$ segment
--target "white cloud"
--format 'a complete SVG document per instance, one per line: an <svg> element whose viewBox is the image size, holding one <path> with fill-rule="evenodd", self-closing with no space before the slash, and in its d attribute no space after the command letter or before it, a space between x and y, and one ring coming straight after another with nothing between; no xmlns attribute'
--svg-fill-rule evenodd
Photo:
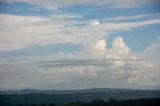
<svg viewBox="0 0 160 106"><path fill-rule="evenodd" d="M79 0L81 1L73 0L47 0L43 1L45 0L0 0L0 1L7 2L25 2L40 6L52 9L58 9L59 7L63 7L75 5L84 5L99 6L107 6L113 8L128 8L137 7L145 5L159 3L159 0L140 0L142 1L136 0L120 0L116 1L110 0Z"/></svg>
<svg viewBox="0 0 160 106"><path fill-rule="evenodd" d="M12 89L23 88L29 88L27 87L47 89L43 87L48 87L49 90L54 88L59 89L65 86L67 87L63 89L74 89L74 87L80 88L87 87L129 87L134 84L134 88L140 88L146 86L149 88L159 88L159 80L160 82L159 73L159 52L160 48L159 43L157 43L148 48L143 52L139 54L134 53L130 52L132 51L125 42L126 41L122 37L118 37L114 38L111 48L107 48L106 36L110 36L108 34L118 30L130 30L139 27L143 27L147 25L160 24L160 19L149 19L145 21L127 22L120 22L116 23L112 22L103 22L99 24L99 21L94 21L92 26L90 22L93 20L84 21L80 20L71 20L67 18L77 17L80 18L81 16L74 14L57 14L53 16L48 17L26 16L20 16L1 14L0 17L1 20L0 25L0 52L5 51L18 49L27 47L38 46L42 46L50 44L65 43L75 43L84 46L84 50L80 52L75 52L56 54L48 55L28 56L20 57L12 59L0 60L0 70L1 76L0 85L2 85L1 89L14 88ZM42 66L40 63L44 61L56 61L54 65L47 62L48 66ZM65 62L61 61L63 64L59 64L56 60L73 60L72 62L66 61ZM79 60L85 60L83 61L77 61ZM63 65L66 67L61 67Z"/></svg>
<svg viewBox="0 0 160 106"><path fill-rule="evenodd" d="M92 52L105 52L106 50L106 48L107 44L105 40L100 40L95 42L94 41L91 45L91 49L94 51Z"/></svg>
<svg viewBox="0 0 160 106"><path fill-rule="evenodd" d="M92 20L90 24L92 25L96 25L95 26L100 24L98 20Z"/></svg>
<svg viewBox="0 0 160 106"><path fill-rule="evenodd" d="M0 21L0 33L1 31L0 38L1 36L0 43L1 41L0 51L5 51L18 49L30 46L41 46L46 45L50 43L54 43L69 42L76 42L77 37L72 35L67 38L66 36L64 39L64 36L69 35L71 34L66 32L73 30L64 26L69 25L70 25L78 23L74 21L65 20L66 17L64 15L64 18L59 18L56 16L53 18L44 17L30 16L20 16L1 14L0 16L1 23ZM77 40L81 41L81 37Z"/></svg>
<svg viewBox="0 0 160 106"><path fill-rule="evenodd" d="M114 21L113 22L115 21L120 22L127 21L131 21L135 20L136 21L140 19L146 20L149 19L159 19L160 18L160 14L158 13L151 13L149 14L144 14L129 16L119 16L108 18L102 19L101 22L103 23L107 22L105 23L110 22Z"/></svg>
<svg viewBox="0 0 160 106"><path fill-rule="evenodd" d="M157 0L152 1L154 0L144 0L138 1L140 0L133 0L135 1L131 0L118 0L120 1L115 1L115 4L114 2L112 6L115 8L130 8L137 7L145 5L151 5L149 4L159 3L159 1Z"/></svg>
<svg viewBox="0 0 160 106"><path fill-rule="evenodd" d="M140 15L130 16L121 16L109 18L103 20L103 22L108 21L118 21L129 20L142 19L146 17L149 17L149 15L145 14L144 15ZM153 15L152 13L151 17Z"/></svg>
<svg viewBox="0 0 160 106"><path fill-rule="evenodd" d="M110 30L108 31L122 30L133 30L133 28L142 27L155 24L160 24L160 19L153 19L151 20L140 21L138 22L139 21L135 22L105 22L100 24L102 25L101 28L103 29Z"/></svg>
<svg viewBox="0 0 160 106"><path fill-rule="evenodd" d="M130 64L132 64L131 69L132 70L129 77L128 78L129 83L137 85L152 86L158 86L159 84L160 79L159 76L159 68L160 68L158 64L159 64L160 61L159 60L160 57L159 56L160 44L158 43L156 43L154 44L149 47L148 47L143 51L141 53L135 54L138 60L136 61L131 61Z"/></svg>
<svg viewBox="0 0 160 106"><path fill-rule="evenodd" d="M17 58L13 60L9 59L9 60L0 61L0 81L1 89L7 89L8 87L12 89L34 88L37 89L78 89L90 87L102 87L131 88L156 89L160 88L159 83L160 80L159 75L159 60L152 58L150 58L154 56L158 58L160 55L156 56L153 51L160 51L159 46L152 46L148 48L155 48L153 49L148 49L140 54L133 54L129 53L123 55L116 52L112 52L113 48L106 48L106 54L102 55L107 57L105 59L102 57L98 59L92 55L92 51L72 54L72 53L60 55L56 54L46 55L41 55L41 59L39 56L33 56ZM150 53L149 57L147 57L148 53ZM47 66L44 66L44 62ZM88 59L92 58L92 60Z"/></svg>
<svg viewBox="0 0 160 106"><path fill-rule="evenodd" d="M116 37L112 43L113 50L114 49L118 50L117 51L117 53L122 54L128 54L129 53L131 49L126 45L122 37L117 37L117 39Z"/></svg>
<svg viewBox="0 0 160 106"><path fill-rule="evenodd" d="M85 66L87 67L83 66L79 66L77 67L74 66L66 68L66 72L67 70L70 74L73 73L74 73L81 76L90 77L92 78L97 76L96 69L96 67L92 66Z"/></svg>
<svg viewBox="0 0 160 106"><path fill-rule="evenodd" d="M6 51L19 49L27 47L36 46L42 46L50 44L63 43L71 43L84 44L87 42L91 42L95 41L95 43L97 39L104 39L105 35L107 36L111 33L115 31L122 30L130 30L138 27L142 27L148 25L156 24L160 24L160 20L158 19L154 19L145 21L135 22L122 22L116 23L110 22L106 22L99 24L99 21L93 21L94 25L87 24L91 21L74 20L70 20L70 18L80 16L75 14L56 14L53 16L48 17L28 16L20 16L12 15L0 14L0 20L1 18L0 27L0 35L1 39L0 40L1 44L0 47L0 51Z"/></svg>

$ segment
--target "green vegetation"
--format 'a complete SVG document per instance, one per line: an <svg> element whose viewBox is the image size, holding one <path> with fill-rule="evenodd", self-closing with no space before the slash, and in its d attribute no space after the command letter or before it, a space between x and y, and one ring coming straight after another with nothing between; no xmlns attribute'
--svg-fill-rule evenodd
<svg viewBox="0 0 160 106"><path fill-rule="evenodd" d="M27 90L23 90L23 92L21 91L20 93L14 94L11 92L4 92L6 93L1 92L0 97L0 106L130 106L136 102L137 103L143 104L141 105L136 104L135 106L148 106L145 104L158 103L157 100L159 100L160 102L160 99L155 99L157 98L160 98L160 91L158 90L135 90L115 89L89 89L87 90L59 91L47 91ZM160 106L160 105L153 105L154 106ZM149 98L147 99L142 99L144 98ZM110 99L110 98L114 98L115 99ZM154 99L150 99L152 98L156 98ZM152 105L148 105L151 106L153 106ZM128 100L130 101L125 101ZM140 100L142 101L137 101Z"/></svg>
<svg viewBox="0 0 160 106"><path fill-rule="evenodd" d="M153 98L151 99L147 99L131 100L121 101L117 101L113 99L108 100L110 101L96 100L91 101L93 102L87 103L79 103L81 102L75 103L70 103L58 105L56 105L52 103L48 104L42 103L38 105L34 104L29 105L25 104L21 105L23 104L19 104L18 106L160 106L160 98Z"/></svg>

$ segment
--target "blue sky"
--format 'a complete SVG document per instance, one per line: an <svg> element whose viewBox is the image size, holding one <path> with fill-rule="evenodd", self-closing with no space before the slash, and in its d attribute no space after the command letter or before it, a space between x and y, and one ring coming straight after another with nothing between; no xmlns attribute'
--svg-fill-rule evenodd
<svg viewBox="0 0 160 106"><path fill-rule="evenodd" d="M156 54L160 53L160 7L159 9L160 2L157 0L121 0L117 1L107 0L82 0L80 1L72 0L0 0L0 80L1 90L30 88L37 89L79 89L100 87L117 88L148 89L160 89L159 82L160 82L159 73L159 61L160 57Z"/></svg>

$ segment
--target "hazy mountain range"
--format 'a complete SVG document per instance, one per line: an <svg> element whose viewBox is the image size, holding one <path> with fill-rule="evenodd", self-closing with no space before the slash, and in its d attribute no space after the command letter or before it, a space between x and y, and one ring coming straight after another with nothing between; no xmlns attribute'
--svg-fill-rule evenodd
<svg viewBox="0 0 160 106"><path fill-rule="evenodd" d="M140 91L155 92L159 92L160 90L140 90L126 89L120 89L112 88L114 89L108 88L92 88L94 89L89 89L75 90L43 90L29 89L15 90L0 91L0 94L28 94L33 93L48 94L65 94L80 93L84 93L99 92L133 92Z"/></svg>

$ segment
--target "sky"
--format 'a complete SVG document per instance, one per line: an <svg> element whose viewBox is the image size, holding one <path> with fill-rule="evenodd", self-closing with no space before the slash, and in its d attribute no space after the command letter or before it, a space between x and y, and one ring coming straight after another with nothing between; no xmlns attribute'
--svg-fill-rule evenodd
<svg viewBox="0 0 160 106"><path fill-rule="evenodd" d="M61 90L76 89L99 88L115 88L138 89L160 89L160 34L160 0L0 0L0 90L36 89L56 89Z"/></svg>

